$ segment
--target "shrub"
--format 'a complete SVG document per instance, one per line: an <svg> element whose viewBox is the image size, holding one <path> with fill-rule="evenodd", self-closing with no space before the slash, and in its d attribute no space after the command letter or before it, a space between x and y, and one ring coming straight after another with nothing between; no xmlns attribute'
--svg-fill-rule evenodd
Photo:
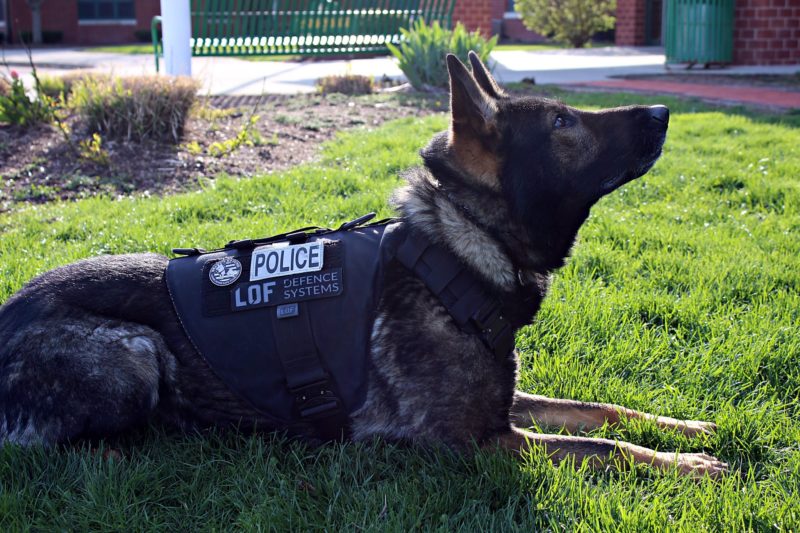
<svg viewBox="0 0 800 533"><path fill-rule="evenodd" d="M592 37L595 33L612 28L615 20L616 0L516 0L515 9L519 12L526 27L541 34L550 36L557 41L570 44L577 48L583 47Z"/></svg>
<svg viewBox="0 0 800 533"><path fill-rule="evenodd" d="M42 44L57 44L63 42L63 32L54 30L44 30L42 33ZM28 31L20 31L20 37L21 41L25 44L30 44L32 41L32 32Z"/></svg>
<svg viewBox="0 0 800 533"><path fill-rule="evenodd" d="M73 88L77 83L89 78L93 78L99 80L110 80L110 75L86 70L76 70L60 76L52 76L44 75L40 76L40 90L53 100L60 99L63 94L64 101L68 101Z"/></svg>
<svg viewBox="0 0 800 533"><path fill-rule="evenodd" d="M429 26L422 20L417 20L410 30L402 29L403 41L397 46L388 43L389 50L399 61L399 67L416 89L424 89L428 87L448 87L448 76L445 61L446 54L453 53L464 62L468 61L468 52L473 49L485 64L497 41L497 36L487 40L477 31L471 33L459 22L453 31L444 29L436 22Z"/></svg>
<svg viewBox="0 0 800 533"><path fill-rule="evenodd" d="M11 70L11 80L4 80L4 89L0 90L0 121L16 125L27 126L52 121L51 101L40 93L33 99L29 97L22 81L17 73Z"/></svg>
<svg viewBox="0 0 800 533"><path fill-rule="evenodd" d="M57 76L43 75L39 77L39 90L50 98L53 99L59 99L63 93L66 97L65 85L61 77Z"/></svg>
<svg viewBox="0 0 800 533"><path fill-rule="evenodd" d="M196 98L199 82L190 78L171 78L155 76L141 76L116 79L91 76L76 81L71 93L70 105L91 132L97 132L107 137L138 141L147 139L179 142L187 115Z"/></svg>
<svg viewBox="0 0 800 533"><path fill-rule="evenodd" d="M372 78L368 76L349 74L343 75L333 75L320 78L317 82L317 88L323 94L339 93L349 95L357 95L370 94L373 90L374 83Z"/></svg>
<svg viewBox="0 0 800 533"><path fill-rule="evenodd" d="M150 29L142 29L134 31L134 35L137 42L148 43L152 43L152 34ZM160 27L157 31L158 39L161 40L162 38L161 30Z"/></svg>

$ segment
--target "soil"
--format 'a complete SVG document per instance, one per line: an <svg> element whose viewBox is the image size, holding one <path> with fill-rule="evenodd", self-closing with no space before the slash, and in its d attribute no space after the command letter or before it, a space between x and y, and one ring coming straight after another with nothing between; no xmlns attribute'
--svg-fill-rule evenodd
<svg viewBox="0 0 800 533"><path fill-rule="evenodd" d="M103 138L101 146L108 154L108 164L94 163L78 155L77 144L91 135L83 129L75 116L66 120L74 131L70 143L56 127L44 125L26 129L0 124L0 211L8 210L21 203L41 203L61 199L74 199L98 194L121 195L146 193L163 194L198 188L198 178L209 178L221 174L243 177L272 172L313 160L319 152L320 145L342 130L357 127L375 127L389 120L410 116L422 116L447 110L447 95L383 94L355 97L334 94L325 96L317 95L250 97L213 97L204 99L193 109L180 144L176 145L159 142L129 142ZM247 140L226 154L212 155L214 142L220 149L228 140L228 149L237 135ZM251 128L246 127L253 115L259 117Z"/></svg>
<svg viewBox="0 0 800 533"><path fill-rule="evenodd" d="M757 87L794 92L800 92L800 72L786 75L768 74L718 74L698 72L672 72L667 74L659 74L637 75L617 76L618 78L673 82L678 83L690 83L708 85L715 85L738 86Z"/></svg>

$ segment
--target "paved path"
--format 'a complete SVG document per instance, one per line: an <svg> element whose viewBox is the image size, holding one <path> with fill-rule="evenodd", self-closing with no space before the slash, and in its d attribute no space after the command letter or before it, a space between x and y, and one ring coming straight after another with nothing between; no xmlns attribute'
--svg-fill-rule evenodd
<svg viewBox="0 0 800 533"><path fill-rule="evenodd" d="M710 98L727 100L787 107L800 107L796 101L797 95L764 89L747 89L717 85L681 84L649 80L618 80L611 77L636 74L665 74L663 49L656 47L607 47L580 50L522 51L496 51L491 55L495 75L502 84L533 77L537 84L577 84L614 89L644 90L650 92L667 92ZM267 61L247 61L235 58L217 58L199 57L192 60L193 75L203 81L203 93L214 95L240 95L268 93L290 94L315 91L315 81L325 75L350 73L403 80L403 75L392 58L382 57L349 60ZM153 55L133 55L93 52L89 49L71 48L44 48L34 50L34 60L43 73L58 75L76 69L88 69L123 75L149 74L155 72ZM731 67L714 71L702 70L702 74L788 74L800 71L800 65L772 67ZM4 50L5 60L23 75L30 74L24 49Z"/></svg>
<svg viewBox="0 0 800 533"><path fill-rule="evenodd" d="M791 109L792 108L800 108L800 92L792 92L759 87L736 86L711 84L677 83L673 82L649 80L605 80L577 84L583 86L625 90L642 91L650 93L664 93L695 97L708 100L750 104Z"/></svg>
<svg viewBox="0 0 800 533"><path fill-rule="evenodd" d="M204 92L212 94L246 94L314 92L316 80L324 75L350 73L402 80L403 75L392 58L384 56L366 59L293 62L289 61L247 61L236 58L192 58L192 73L204 82ZM499 81L506 83L533 77L537 83L571 83L606 79L611 75L663 73L664 55L659 47L608 47L581 50L557 50L537 52L517 51L498 51L492 54L495 74ZM34 60L42 72L56 74L78 68L112 72L119 75L154 73L154 61L152 55L130 55L94 52L78 48L44 48L34 50ZM24 50L15 49L5 51L5 59L24 75L30 72Z"/></svg>

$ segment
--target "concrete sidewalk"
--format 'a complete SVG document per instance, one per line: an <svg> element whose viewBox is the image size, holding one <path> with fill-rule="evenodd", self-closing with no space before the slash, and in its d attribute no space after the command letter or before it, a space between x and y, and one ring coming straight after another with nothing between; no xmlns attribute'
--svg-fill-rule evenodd
<svg viewBox="0 0 800 533"><path fill-rule="evenodd" d="M375 58L346 60L268 61L248 61L236 58L192 58L193 75L203 81L203 92L212 95L240 95L249 94L314 92L316 80L325 75L352 73L394 79L403 79L403 75L392 58L384 56ZM492 55L495 75L501 83L515 82L527 78L534 78L537 84L578 84L609 81L613 76L666 73L663 49L658 47L607 47L575 50L571 49L543 51L495 51ZM48 74L62 74L74 69L87 69L123 75L149 74L155 72L153 56L94 52L90 49L70 48L42 48L33 51L34 61L41 72ZM800 71L800 65L774 67L729 67L724 69L699 71L704 73L735 74L788 74ZM24 49L5 50L5 59L10 66L24 75L31 73Z"/></svg>
<svg viewBox="0 0 800 533"><path fill-rule="evenodd" d="M370 59L287 61L248 61L236 58L221 58L199 57L192 60L193 75L203 80L205 93L228 95L245 94L313 92L316 80L325 75L350 73L403 80L403 75L392 58L385 56ZM558 50L537 52L517 51L498 51L492 54L495 75L503 84L533 77L539 83L572 83L600 80L617 75L663 72L664 57L660 47L643 48L610 47L584 50ZM87 69L125 75L155 73L152 55L130 55L94 52L78 48L34 49L33 56L38 69L47 74L57 74L76 69ZM23 75L30 71L24 49L5 50L6 61Z"/></svg>

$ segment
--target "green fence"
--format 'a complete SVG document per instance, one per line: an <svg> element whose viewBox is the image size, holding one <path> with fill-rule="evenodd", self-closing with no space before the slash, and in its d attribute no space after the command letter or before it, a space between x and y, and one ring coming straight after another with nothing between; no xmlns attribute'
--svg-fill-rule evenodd
<svg viewBox="0 0 800 533"><path fill-rule="evenodd" d="M689 63L690 66L699 63L707 65L711 63L730 63L733 57L733 32L734 0L667 0L665 52L667 63Z"/></svg>
<svg viewBox="0 0 800 533"><path fill-rule="evenodd" d="M387 53L386 43L396 44L401 40L400 28L409 28L415 20L422 18L429 23L437 21L446 28L452 27L452 16L455 0L191 0L192 33L191 46L193 56L303 55ZM153 19L153 39L157 68L161 50L157 32L160 16Z"/></svg>

